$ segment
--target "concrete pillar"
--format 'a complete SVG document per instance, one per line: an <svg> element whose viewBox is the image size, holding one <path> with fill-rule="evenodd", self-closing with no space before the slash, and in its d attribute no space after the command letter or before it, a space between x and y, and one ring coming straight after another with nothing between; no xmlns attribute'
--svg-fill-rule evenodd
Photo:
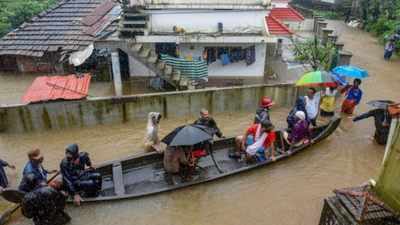
<svg viewBox="0 0 400 225"><path fill-rule="evenodd" d="M328 41L328 36L333 33L333 30L328 28L324 28L323 30L322 28L322 44L325 45L327 44L329 40Z"/></svg>
<svg viewBox="0 0 400 225"><path fill-rule="evenodd" d="M317 31L317 35L321 38L322 38L322 29L327 28L328 23L324 21L321 21L317 23L318 25Z"/></svg>
<svg viewBox="0 0 400 225"><path fill-rule="evenodd" d="M122 82L120 66L119 54L118 51L113 51L111 54L112 66L113 76L114 88L116 97L117 96L122 96Z"/></svg>
<svg viewBox="0 0 400 225"><path fill-rule="evenodd" d="M314 16L314 20L313 31L315 34L317 30L317 23L320 21L324 19L320 16Z"/></svg>
<svg viewBox="0 0 400 225"><path fill-rule="evenodd" d="M342 50L343 51L339 51L339 61L338 66L345 65L350 65L351 63L352 54L351 52Z"/></svg>
<svg viewBox="0 0 400 225"><path fill-rule="evenodd" d="M335 44L336 48L340 51L343 50L344 44L345 43L340 42L336 42Z"/></svg>
<svg viewBox="0 0 400 225"><path fill-rule="evenodd" d="M328 37L328 41L330 41L332 43L336 43L338 38L338 36L334 34L329 34Z"/></svg>

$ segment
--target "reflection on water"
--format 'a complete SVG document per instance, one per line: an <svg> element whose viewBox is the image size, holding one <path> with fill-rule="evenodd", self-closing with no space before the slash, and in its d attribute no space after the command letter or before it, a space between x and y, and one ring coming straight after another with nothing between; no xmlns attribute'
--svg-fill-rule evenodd
<svg viewBox="0 0 400 225"><path fill-rule="evenodd" d="M136 224L241 224L245 223L264 224L316 224L323 198L335 187L359 184L374 175L384 151L366 141L369 133L359 129L346 132L353 124L346 120L343 126L324 142L305 152L271 166L228 178L215 182L169 193L138 199L96 204L87 204L80 208L70 206L67 210L74 218L72 224L96 224L100 225L117 224L132 224L132 217ZM145 129L145 120L135 123L60 131L24 134L0 134L1 155L6 159L11 160L18 166L17 180L20 179L20 171L26 159L25 152L33 146L41 147L45 155L45 166L51 169L56 168L64 153L64 147L69 143L78 142L83 150L89 151L95 162L100 162L138 153L143 141ZM253 114L245 113L215 114L216 119L227 137L243 133L245 128L252 122ZM176 119L163 120L161 124L161 137L180 124L191 122L195 118L180 118ZM278 128L286 126L285 119L288 109L273 109L272 118ZM31 222L21 217L17 217L12 224L28 224ZM11 174L12 181L15 185L15 175Z"/></svg>

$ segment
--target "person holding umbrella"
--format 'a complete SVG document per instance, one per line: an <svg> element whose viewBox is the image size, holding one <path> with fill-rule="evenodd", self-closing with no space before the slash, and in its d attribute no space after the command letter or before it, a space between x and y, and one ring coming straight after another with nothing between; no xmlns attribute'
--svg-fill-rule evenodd
<svg viewBox="0 0 400 225"><path fill-rule="evenodd" d="M177 128L163 138L161 141L167 144L167 148L164 153L164 157L163 161L164 165L164 168L166 172L165 177L166 181L170 184L174 184L173 176L177 174L181 175L182 181L187 180L191 175L191 171L196 167L195 162L192 155L193 147L198 144L208 141L212 140L213 136L209 133L206 127L193 124L189 125L185 125ZM210 145L210 149L206 149L208 150L211 156L218 171L221 171L212 154L212 150Z"/></svg>

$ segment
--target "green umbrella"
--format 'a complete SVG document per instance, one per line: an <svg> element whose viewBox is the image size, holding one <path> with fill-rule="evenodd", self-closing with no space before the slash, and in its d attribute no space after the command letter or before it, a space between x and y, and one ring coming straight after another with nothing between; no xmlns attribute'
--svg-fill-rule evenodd
<svg viewBox="0 0 400 225"><path fill-rule="evenodd" d="M314 71L305 74L296 82L296 86L318 87L333 87L337 86L337 84L329 73L324 71Z"/></svg>

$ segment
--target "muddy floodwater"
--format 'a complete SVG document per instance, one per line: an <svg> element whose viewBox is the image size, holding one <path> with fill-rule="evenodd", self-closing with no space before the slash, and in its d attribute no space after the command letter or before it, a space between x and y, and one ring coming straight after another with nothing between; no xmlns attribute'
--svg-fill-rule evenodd
<svg viewBox="0 0 400 225"><path fill-rule="evenodd" d="M241 225L246 224L259 225L305 225L318 224L323 198L329 195L334 188L357 185L377 176L382 159L384 147L373 144L369 139L373 132L373 120L367 120L354 124L350 118L344 117L339 129L323 142L314 146L308 150L276 164L210 183L168 193L131 200L94 204L86 204L81 207L68 206L67 211L73 218L71 224L76 225L84 224L107 225L117 224L154 225L215 225ZM63 155L65 145L74 142L79 143L82 149L91 153L94 163L123 157L137 153L143 143L145 120L136 123L108 126L100 126L89 128L26 134L0 134L0 156L16 165L19 170L8 172L14 186L19 179L21 171L26 159L26 151L34 147L40 147L45 155L45 166L50 169L56 169ZM348 28L341 23L335 23L335 28L339 30L340 39L345 43L345 48L353 52L353 64L369 69L370 77L362 85L365 95L362 103L357 110L358 114L368 109L364 102L369 100L387 98L399 101L400 73L400 61L385 62L382 58L383 51L374 38L365 33ZM251 122L254 114L237 112L214 115L225 135L230 136L241 134ZM194 118L165 119L161 123L161 136L180 124L191 122ZM272 119L278 129L284 127L288 109L277 108L272 111ZM17 214L13 219L11 224L32 224L28 220Z"/></svg>

